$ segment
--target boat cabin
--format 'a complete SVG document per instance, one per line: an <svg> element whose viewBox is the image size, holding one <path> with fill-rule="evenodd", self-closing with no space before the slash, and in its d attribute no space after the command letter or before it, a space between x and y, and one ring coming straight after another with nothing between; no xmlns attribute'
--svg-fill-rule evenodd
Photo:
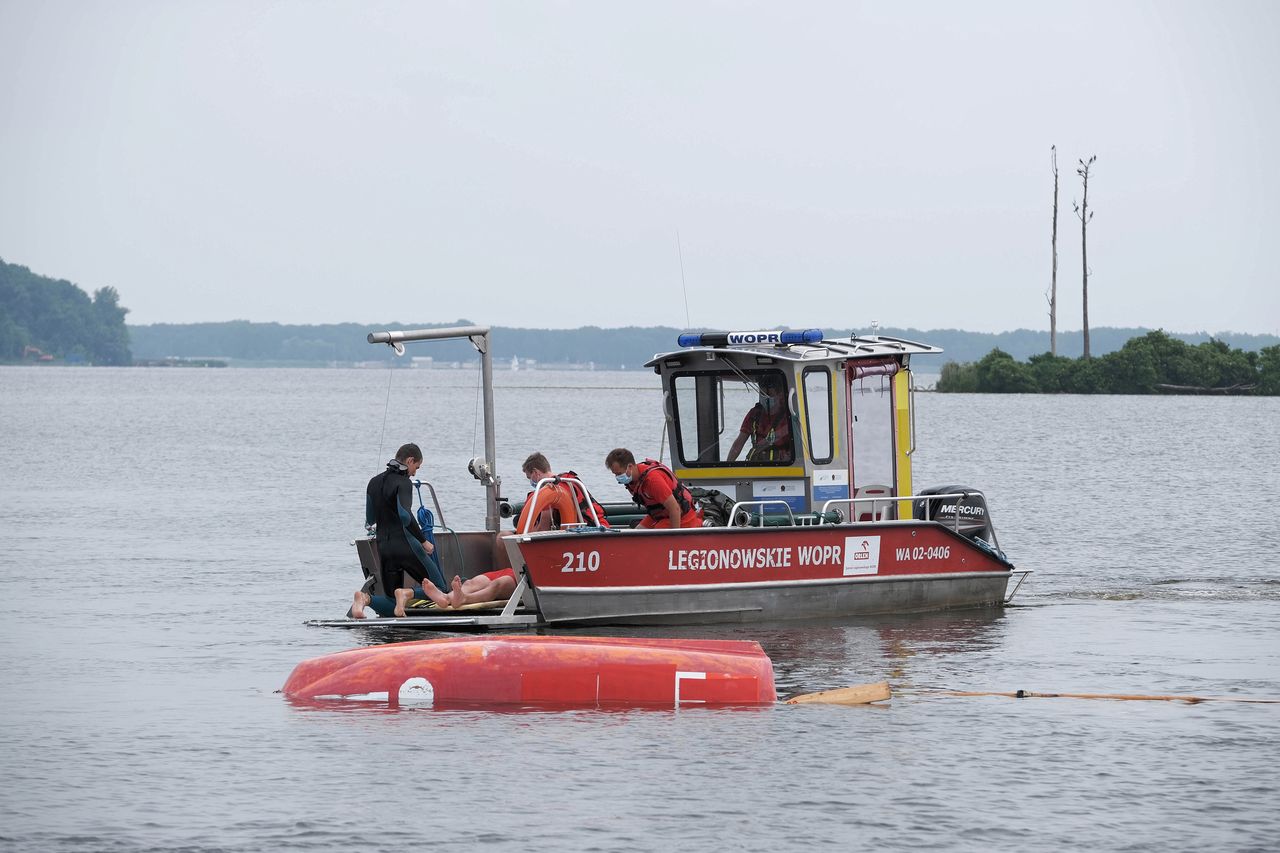
<svg viewBox="0 0 1280 853"><path fill-rule="evenodd" d="M939 353L941 348L877 334L825 341L821 330L686 334L678 339L683 349L655 356L647 365L661 377L674 471L689 486L719 491L765 520L815 522L824 509L842 519L867 520L912 516L911 502L874 499L912 495L911 457L914 450L913 387L910 366L911 355Z"/></svg>

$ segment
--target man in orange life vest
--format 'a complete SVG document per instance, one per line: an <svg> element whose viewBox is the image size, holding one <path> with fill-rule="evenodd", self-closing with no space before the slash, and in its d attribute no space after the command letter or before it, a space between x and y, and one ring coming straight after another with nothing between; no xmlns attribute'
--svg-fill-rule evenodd
<svg viewBox="0 0 1280 853"><path fill-rule="evenodd" d="M574 501L578 496L575 484L567 482L549 483L538 490L539 482L557 476L577 476L572 471L562 475L553 475L548 461L543 453L535 452L526 459L521 468L532 489L514 526L515 532L524 532L528 522L530 531L542 531L560 528L563 524L579 522L595 523L582 508L582 501ZM462 582L456 576L446 597L427 583L423 584L424 593L441 608L456 608L465 605L506 599L513 593L517 582L515 571L509 568L484 573ZM595 502L596 514L603 526L608 526L602 506Z"/></svg>
<svg viewBox="0 0 1280 853"><path fill-rule="evenodd" d="M697 528L702 526L702 515L687 487L682 484L668 467L650 458L638 464L632 452L624 448L615 448L606 457L606 465L619 483L627 488L635 502L648 512L638 525L643 529L672 528Z"/></svg>
<svg viewBox="0 0 1280 853"><path fill-rule="evenodd" d="M760 380L761 400L749 410L742 423L739 434L730 448L727 458L729 462L736 461L748 437L753 445L746 458L751 462L792 462L794 455L791 428L791 418L786 401L786 391L784 383L777 376L766 376Z"/></svg>
<svg viewBox="0 0 1280 853"><path fill-rule="evenodd" d="M531 489L537 490L537 498L531 490L520 514L513 526L517 533L524 533L528 522L530 531L540 531L556 529L562 525L584 521L567 482L548 483L538 490L539 483L543 480L553 478L548 460L541 452L535 452L526 459L522 467L523 472L528 479Z"/></svg>
<svg viewBox="0 0 1280 853"><path fill-rule="evenodd" d="M423 589L427 596L441 608L456 608L465 605L507 599L515 589L517 581L515 571L509 568L480 574L463 582L455 577L447 594L430 589L424 584ZM527 522L529 531L542 531L558 528L561 524L579 521L579 512L566 483L544 485L536 499L532 490L514 526L515 533L525 532ZM532 454L525 460L522 470L535 491L540 481L552 477L549 462L541 452Z"/></svg>
<svg viewBox="0 0 1280 853"><path fill-rule="evenodd" d="M532 488L520 515L514 526L515 532L523 532L525 524L531 513L534 520L530 529L534 531L556 529L573 521L592 526L610 527L604 509L585 489L578 474L571 470L553 476L551 466L543 453L535 452L525 460L522 469ZM534 493L542 480L560 478L560 482L544 485L537 499L538 507L534 507Z"/></svg>

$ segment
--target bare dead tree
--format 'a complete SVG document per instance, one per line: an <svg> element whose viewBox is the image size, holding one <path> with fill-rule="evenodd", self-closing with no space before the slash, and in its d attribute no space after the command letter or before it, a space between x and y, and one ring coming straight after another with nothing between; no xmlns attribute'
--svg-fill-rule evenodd
<svg viewBox="0 0 1280 853"><path fill-rule="evenodd" d="M1087 260L1087 225L1094 215L1088 211L1088 184L1091 165L1096 161L1096 154L1087 161L1080 159L1077 174L1081 176L1083 181L1083 201L1077 205L1073 200L1073 208L1081 223L1082 255L1083 331L1083 355L1086 359L1090 358L1090 344L1088 314L1088 280L1091 272Z"/></svg>
<svg viewBox="0 0 1280 853"><path fill-rule="evenodd" d="M1056 246L1056 236L1058 221L1059 176L1056 158L1056 145L1052 145L1051 150L1052 173L1054 177L1051 244L1052 252L1052 268L1051 289L1048 297L1051 338L1051 354L1056 356L1057 352L1056 343L1056 323L1057 291L1056 284L1058 261L1058 256Z"/></svg>

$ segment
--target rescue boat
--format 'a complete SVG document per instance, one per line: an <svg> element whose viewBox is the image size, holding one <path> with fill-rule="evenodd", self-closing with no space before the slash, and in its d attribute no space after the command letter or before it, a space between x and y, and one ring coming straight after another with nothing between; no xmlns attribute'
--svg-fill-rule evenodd
<svg viewBox="0 0 1280 853"><path fill-rule="evenodd" d="M678 707L690 705L753 705L774 703L776 698L771 661L756 642L547 636L501 636L484 638L452 638L395 643L340 652L304 661L295 668L281 690L288 699L298 703L362 702L439 707L466 705L500 705L582 707Z"/></svg>
<svg viewBox="0 0 1280 853"><path fill-rule="evenodd" d="M426 628L493 628L548 624L689 624L836 617L994 606L1008 602L1028 572L1017 570L999 546L984 493L970 486L947 485L914 491L911 466L917 449L912 357L940 353L940 347L875 334L828 340L819 330L777 330L681 335L678 350L656 355L647 365L658 375L663 394L671 469L703 509L703 528L639 531L628 526L644 509L628 504L604 504L610 528L589 517L586 524L555 531L499 534L500 519L517 515L521 504L503 500L496 475L489 329L482 327L370 333L367 340L404 350L404 342L466 337L481 351L487 457L472 460L471 471L487 488L486 531L444 534L436 550L447 578L514 566L520 579L515 594L496 611L415 611L410 617L377 621ZM367 583L380 593L376 549L371 539L356 542ZM355 620L317 620L316 625L368 624Z"/></svg>

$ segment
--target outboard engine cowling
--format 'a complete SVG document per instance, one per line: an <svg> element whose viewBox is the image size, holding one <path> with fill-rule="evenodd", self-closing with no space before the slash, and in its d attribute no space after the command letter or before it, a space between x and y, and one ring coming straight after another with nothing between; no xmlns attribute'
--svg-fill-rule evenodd
<svg viewBox="0 0 1280 853"><path fill-rule="evenodd" d="M947 485L924 490L918 493L922 496L935 495L963 495L955 497L944 497L914 501L913 514L916 519L937 521L970 539L980 539L992 545L996 544L993 527L984 494L975 488L961 485Z"/></svg>

